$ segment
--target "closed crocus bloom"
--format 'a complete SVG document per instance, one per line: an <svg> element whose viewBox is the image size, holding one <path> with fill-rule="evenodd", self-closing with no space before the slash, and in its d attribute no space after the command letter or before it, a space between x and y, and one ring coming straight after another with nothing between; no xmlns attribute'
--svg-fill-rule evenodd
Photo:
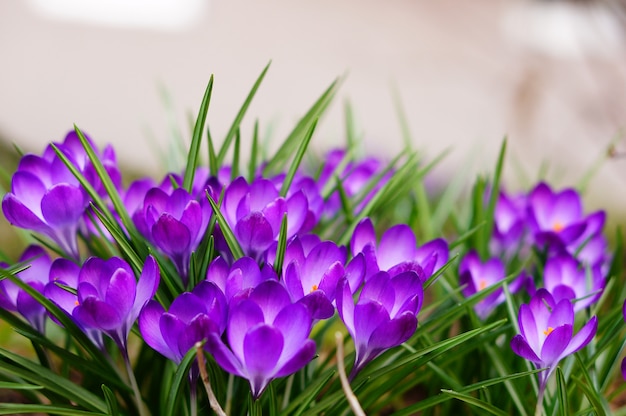
<svg viewBox="0 0 626 416"><path fill-rule="evenodd" d="M229 225L236 237L245 255L258 259L263 258L267 249L277 240L284 215L287 214L287 238L290 238L300 231L307 220L308 212L308 203L307 198L301 190L286 198L281 197L277 188L270 180L259 178L248 184L244 178L239 177L226 187L222 204L220 208ZM224 240L217 235L216 240L216 247L225 255L231 255Z"/></svg>
<svg viewBox="0 0 626 416"><path fill-rule="evenodd" d="M551 293L557 303L562 299L567 299L573 302L574 311L581 310L595 303L600 297L605 284L605 279L600 270L600 266L586 268L581 265L572 257L568 255L560 255L549 259L545 264L543 276L545 288Z"/></svg>
<svg viewBox="0 0 626 416"><path fill-rule="evenodd" d="M47 313L44 307L31 296L14 283L8 279L2 279L0 282L0 307L10 311L16 311L22 315L37 331L44 334L45 324L45 320ZM29 285L39 292L44 293L44 289L49 280L49 274L52 262L49 256L40 246L30 245L24 252L20 258L20 262L28 263L29 267L15 275L21 280ZM0 263L0 267L8 267L8 265Z"/></svg>
<svg viewBox="0 0 626 416"><path fill-rule="evenodd" d="M529 304L521 305L518 317L518 323L521 334L516 335L511 342L511 348L518 355L532 362L538 368L548 368L548 370L539 374L540 388L544 390L547 380L554 371L560 360L578 351L588 344L595 335L597 328L597 317L592 317L574 336L574 311L572 303L566 298L556 302L550 293L544 289L539 289L530 300Z"/></svg>
<svg viewBox="0 0 626 416"><path fill-rule="evenodd" d="M417 326L417 315L421 307L423 299L423 292L421 280L415 272L409 271L393 276L386 272L378 272L366 281L355 305L347 280L343 279L338 285L337 300L337 307L339 315L344 323L354 342L356 351L355 361L350 377L353 378L365 365L388 349L397 346L406 341L413 335Z"/></svg>
<svg viewBox="0 0 626 416"><path fill-rule="evenodd" d="M600 211L587 217L584 216L580 195L573 189L566 189L555 193L546 183L539 183L531 192L528 197L528 215L529 225L533 233L536 244L540 246L566 246L576 241L585 231L591 218L604 215Z"/></svg>
<svg viewBox="0 0 626 416"><path fill-rule="evenodd" d="M97 330L107 335L113 339L123 352L125 351L128 335L141 310L154 295L159 283L159 269L156 261L151 255L146 260L140 277L137 281L129 265L121 259L116 257L106 260L93 257L87 260L81 268L78 280L77 297L77 304L72 313L75 320L84 328Z"/></svg>
<svg viewBox="0 0 626 416"><path fill-rule="evenodd" d="M277 281L265 281L251 291L249 297L231 303L226 333L228 345L216 334L210 334L206 347L213 355L217 363L226 371L244 378L249 381L252 394L255 399L259 397L272 379L286 376L295 372L302 368L315 356L315 343L308 338L311 328L312 320L307 308L302 303L292 303L286 289Z"/></svg>
<svg viewBox="0 0 626 416"><path fill-rule="evenodd" d="M226 326L227 308L226 299L223 293L214 283L203 281L198 284L192 292L186 292L178 296L171 305L167 313L158 302L151 300L142 311L138 322L140 331L146 343L154 349L179 365L187 352L197 343L208 338L209 333L213 332L220 336L224 331Z"/></svg>
<svg viewBox="0 0 626 416"><path fill-rule="evenodd" d="M406 224L399 224L388 229L382 236L379 243L377 243L375 230L370 219L365 217L355 228L351 241L351 249L354 256L363 252L366 264L366 279L378 271L386 271L393 275L407 271L415 271L424 282L447 262L449 254L447 242L442 239L436 239L426 243L418 248L415 236L412 230Z"/></svg>
<svg viewBox="0 0 626 416"><path fill-rule="evenodd" d="M152 188L145 196L142 207L133 214L133 220L139 231L162 251L171 258L185 285L188 280L189 262L191 254L198 246L206 230L210 217L210 210L207 203L196 201L185 189L177 188L169 194L159 188Z"/></svg>

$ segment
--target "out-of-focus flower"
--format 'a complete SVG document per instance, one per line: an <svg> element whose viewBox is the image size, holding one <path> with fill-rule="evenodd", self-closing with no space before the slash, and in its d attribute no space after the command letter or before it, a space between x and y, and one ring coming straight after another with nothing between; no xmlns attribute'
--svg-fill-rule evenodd
<svg viewBox="0 0 626 416"><path fill-rule="evenodd" d="M77 240L77 233L82 224L82 219L89 202L87 195L76 179L49 145L42 156L27 154L21 160L11 182L11 191L4 196L2 203L2 209L9 222L18 227L35 231L48 236L64 251L75 259L79 259ZM67 156L98 192L103 195L105 190L76 133L72 131L66 137L63 143L57 145L62 153ZM97 153L114 184L120 185L121 179L115 160L115 156L112 147L106 147L102 153Z"/></svg>
<svg viewBox="0 0 626 416"><path fill-rule="evenodd" d="M287 214L287 238L290 238L300 231L307 220L308 212L308 201L303 191L298 191L286 199L281 197L275 185L267 179L257 179L249 185L243 177L239 177L226 187L222 204L220 208L230 227L234 233L245 255L258 259L263 257L265 252L278 237L283 217ZM221 251L223 255L231 255L226 243L218 234L216 238L216 248Z"/></svg>
<svg viewBox="0 0 626 416"><path fill-rule="evenodd" d="M605 284L605 279L600 269L600 266L586 268L569 255L561 255L548 259L544 268L543 278L545 287L552 295L557 303L563 299L568 299L573 303L575 311L583 309L596 302L600 297Z"/></svg>
<svg viewBox="0 0 626 416"><path fill-rule="evenodd" d="M521 305L518 317L518 322L521 334L516 335L511 342L511 348L518 355L532 362L538 368L545 368L549 370L539 373L540 389L543 390L549 377L555 370L560 360L578 351L588 344L595 335L597 328L597 317L592 317L574 336L574 311L572 303L567 299L562 299L557 303L549 292L540 288L530 300L529 304Z"/></svg>
<svg viewBox="0 0 626 416"><path fill-rule="evenodd" d="M227 307L225 296L215 284L204 280L198 284L192 292L186 292L178 296L171 305L167 313L157 301L150 300L139 316L139 328L145 342L151 347L169 359L179 364L185 355L195 343L207 339L209 334L213 332L221 336L226 327Z"/></svg>
<svg viewBox="0 0 626 416"><path fill-rule="evenodd" d="M399 345L409 339L415 331L417 326L417 315L421 307L423 299L423 292L421 278L413 271L403 272L394 276L384 271L375 274L366 280L355 306L352 293L345 278L339 282L337 292L337 308L340 316L354 341L356 352L355 362L351 374L351 379L369 362L388 349Z"/></svg>
<svg viewBox="0 0 626 416"><path fill-rule="evenodd" d="M8 279L4 279L0 281L0 307L10 311L16 311L22 315L37 331L44 334L45 326L45 319L47 315L46 309L30 295L20 288L14 283ZM30 245L23 253L18 262L29 262L29 267L15 275L21 280L29 285L39 292L44 293L44 289L49 280L49 274L52 262L47 253L40 246ZM7 268L8 264L0 263L0 267Z"/></svg>
<svg viewBox="0 0 626 416"><path fill-rule="evenodd" d="M334 183L336 177L340 180L341 186L350 199L360 194L377 175L381 174L385 167L381 160L371 157L358 161L350 161L346 163L345 158L349 156L346 151L342 149L336 149L326 153L325 160L318 182L320 188L326 186L328 182ZM391 178L394 172L391 170L382 176L372 188L354 208L355 213L359 213L374 196ZM341 207L341 203L340 196L338 191L334 191L326 201L324 211L324 215L333 218Z"/></svg>
<svg viewBox="0 0 626 416"><path fill-rule="evenodd" d="M525 195L521 195L512 197L501 191L499 194L494 213L494 227L493 234L490 244L490 252L495 256L501 257L509 259L516 255L525 256L529 250L530 243L527 234L527 199Z"/></svg>
<svg viewBox="0 0 626 416"><path fill-rule="evenodd" d="M460 285L464 286L462 291L464 296L469 297L483 290L488 287L501 282L505 277L505 271L504 264L499 259L495 258L488 259L486 262L482 262L477 252L473 250L466 254L459 265L459 273ZM496 289L489 295L477 303L474 308L478 316L482 319L486 319L493 310L499 305L505 301L505 294L501 287ZM525 281L525 274L522 274L511 283L510 288L512 293L517 292Z"/></svg>
<svg viewBox="0 0 626 416"><path fill-rule="evenodd" d="M198 246L204 234L210 219L210 209L207 202L198 202L185 190L181 188L174 189L169 195L160 188L152 188L146 195L142 205L133 215L133 220L139 231L162 251L172 259L185 285L188 280L189 261L191 254Z"/></svg>
<svg viewBox="0 0 626 416"><path fill-rule="evenodd" d="M539 183L531 192L528 197L528 219L530 228L534 236L535 243L540 247L549 246L568 246L577 240L584 232L594 217L605 217L601 211L584 218L580 195L573 189L566 189L556 193L545 183Z"/></svg>
<svg viewBox="0 0 626 416"><path fill-rule="evenodd" d="M216 333L210 333L206 348L213 354L217 363L226 371L249 380L252 396L257 399L272 379L289 375L304 367L315 355L315 343L308 338L311 329L312 319L306 307L300 303L292 303L286 290L278 281L265 281L251 291L249 297L231 303L226 333L228 347Z"/></svg>
<svg viewBox="0 0 626 416"><path fill-rule="evenodd" d="M444 239L436 239L417 247L416 238L410 227L404 224L398 224L388 229L382 236L380 241L377 245L375 230L370 218L365 218L357 225L352 236L350 244L353 256L363 252L366 264L366 280L375 273L379 271L387 271L391 276L410 270L417 273L422 281L426 280L446 263L449 255L448 246Z"/></svg>

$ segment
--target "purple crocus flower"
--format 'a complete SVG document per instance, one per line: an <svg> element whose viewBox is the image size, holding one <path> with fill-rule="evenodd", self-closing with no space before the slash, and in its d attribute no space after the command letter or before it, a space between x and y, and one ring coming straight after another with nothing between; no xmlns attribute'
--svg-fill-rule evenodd
<svg viewBox="0 0 626 416"><path fill-rule="evenodd" d="M328 241L320 242L305 254L299 240L296 236L287 249L293 259L286 258L289 262L284 269L284 283L293 301L301 301L307 305L314 319L328 319L334 314L333 300L334 302L338 281L346 275L344 265L346 261L346 249L338 246L334 242ZM299 260L300 255L292 252L302 250L302 256Z"/></svg>
<svg viewBox="0 0 626 416"><path fill-rule="evenodd" d="M565 254L548 259L544 268L544 286L552 295L557 303L562 299L569 299L574 305L574 310L577 311L585 308L596 302L600 297L605 284L605 279L600 269L600 266L586 268L580 265L578 261L569 255Z"/></svg>
<svg viewBox="0 0 626 416"><path fill-rule="evenodd" d="M558 303L546 289L539 289L530 300L529 304L521 305L518 317L518 322L521 334L516 335L511 342L511 348L518 355L532 362L538 368L548 368L546 372L539 373L540 389L540 395L544 390L548 379L555 369L561 359L578 351L588 344L595 335L597 328L597 319L594 315L574 336L574 309L572 303L567 299L561 299Z"/></svg>
<svg viewBox="0 0 626 416"><path fill-rule="evenodd" d="M531 192L528 197L528 218L530 229L534 236L535 242L539 247L566 246L572 244L584 233L592 216L604 216L599 212L584 218L580 196L574 189L569 188L555 193L546 183L539 183Z"/></svg>
<svg viewBox="0 0 626 416"><path fill-rule="evenodd" d="M145 196L142 207L133 214L133 220L139 231L162 251L172 259L185 285L188 279L189 260L192 252L197 248L206 230L210 217L210 210L208 203L196 201L185 189L177 188L169 194L159 188L152 188Z"/></svg>
<svg viewBox="0 0 626 416"><path fill-rule="evenodd" d="M525 195L520 195L513 197L502 191L499 194L494 213L494 225L493 236L490 242L490 252L495 256L501 257L509 259L516 255L523 257L527 255L530 248L530 241L528 241L527 228L527 199Z"/></svg>
<svg viewBox="0 0 626 416"><path fill-rule="evenodd" d="M236 237L245 255L258 259L262 258L265 252L278 237L283 217L287 214L287 238L290 238L301 230L307 219L308 213L308 205L307 198L303 191L298 191L287 198L280 197L277 187L269 180L261 178L248 184L243 177L239 177L226 187L221 210L229 225ZM225 255L231 255L224 240L216 236L216 247Z"/></svg>
<svg viewBox="0 0 626 416"><path fill-rule="evenodd" d="M45 327L45 319L47 315L46 309L31 296L14 283L8 279L4 279L0 281L0 307L10 311L18 311L39 333L44 333ZM20 258L19 262L29 262L29 267L15 275L21 280L43 294L45 285L48 283L50 270L52 262L47 253L40 246L30 245L24 252ZM4 268L8 267L8 264L0 263L0 267Z"/></svg>
<svg viewBox="0 0 626 416"><path fill-rule="evenodd" d="M346 151L342 149L336 149L329 151L325 157L325 163L322 169L318 182L320 188L322 188L330 181L334 181L333 176L338 177L341 182L341 186L349 198L355 197L373 180L375 176L380 174L384 168L382 161L376 158L372 157L357 161L350 161L345 163L345 158L349 156ZM389 171L380 179L372 189L359 203L355 208L356 213L360 212L363 208L389 180L393 175L393 171ZM334 217L341 207L339 192L335 190L327 200L325 205L324 214L329 217ZM341 169L343 163L346 165Z"/></svg>
<svg viewBox="0 0 626 416"><path fill-rule="evenodd" d="M488 287L501 282L505 277L505 270L503 262L497 258L492 258L482 263L477 252L473 250L466 254L459 265L459 271L460 285L464 286L462 292L464 296L469 297L483 290ZM501 286L485 298L478 302L474 307L477 315L483 320L487 318L496 307L505 301L505 295ZM512 282L510 289L513 293L520 289L525 280L525 274L523 274Z"/></svg>
<svg viewBox="0 0 626 416"><path fill-rule="evenodd" d="M355 361L350 377L352 378L369 362L381 354L386 350L399 345L409 339L415 331L417 326L417 315L421 307L423 299L422 282L418 274L413 271L403 272L394 276L384 271L375 274L366 281L355 306L352 294L346 280L342 279L338 285L337 294L337 307L339 314L354 342L356 351Z"/></svg>
<svg viewBox="0 0 626 416"><path fill-rule="evenodd" d="M626 356L622 361L621 366L621 370L623 378L626 382ZM623 316L623 317L626 322L626 300L625 300L622 308Z"/></svg>
<svg viewBox="0 0 626 416"><path fill-rule="evenodd" d="M256 261L250 257L242 257L229 266L227 262L222 257L218 256L208 267L206 280L214 283L225 295L228 302L235 298L247 297L250 291L266 280L273 280L277 282L278 278L272 267L266 267L260 268Z"/></svg>
<svg viewBox="0 0 626 416"><path fill-rule="evenodd" d="M353 256L362 252L366 262L366 272L365 279L372 275L380 270L387 271L392 275L411 270L416 272L424 282L447 262L449 253L446 241L442 239L436 239L426 243L417 248L416 239L410 227L404 224L398 224L388 229L382 236L379 245L376 241L376 234L370 218L365 218L355 228L350 244Z"/></svg>
<svg viewBox="0 0 626 416"><path fill-rule="evenodd" d="M91 257L83 264L78 277L77 296L74 297L74 308L71 304L66 306L67 312L71 307L71 315L81 328L102 332L112 338L124 353L126 349L126 344L128 335L141 310L154 295L159 284L159 269L155 259L150 256L146 259L139 281L137 282L130 266L120 258L114 257L107 260ZM68 303L69 296L60 299L64 304Z"/></svg>
<svg viewBox="0 0 626 416"><path fill-rule="evenodd" d="M198 284L192 292L186 292L178 296L171 305L167 313L158 301L150 300L139 316L138 325L144 340L148 345L169 359L179 364L187 353L197 342L207 339L209 333L215 333L221 336L226 326L227 305L225 296L215 284L204 280Z"/></svg>
<svg viewBox="0 0 626 416"><path fill-rule="evenodd" d="M249 297L231 303L226 333L228 347L216 333L210 333L206 348L213 354L217 363L226 371L244 378L249 381L252 394L255 399L259 397L272 379L286 376L297 371L306 365L314 356L316 347L314 341L308 339L312 323L312 319L306 307L300 303L292 303L286 289L278 282L270 280L262 283L250 292Z"/></svg>

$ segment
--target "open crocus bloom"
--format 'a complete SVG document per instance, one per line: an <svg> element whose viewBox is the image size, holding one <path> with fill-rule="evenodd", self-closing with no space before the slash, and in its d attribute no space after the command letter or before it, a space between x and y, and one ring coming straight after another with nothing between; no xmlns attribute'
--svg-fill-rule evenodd
<svg viewBox="0 0 626 416"><path fill-rule="evenodd" d="M521 305L518 317L518 322L521 334L516 335L511 342L511 347L516 354L534 363L537 368L545 368L549 370L538 374L541 386L545 387L546 382L558 364L560 360L578 351L588 344L595 335L597 328L597 317L592 317L574 336L574 312L572 303L567 299L563 299L556 303L550 293L544 289L539 289L531 299L529 303Z"/></svg>
<svg viewBox="0 0 626 416"><path fill-rule="evenodd" d="M210 333L206 347L221 367L228 372L248 379L253 397L258 398L272 379L292 374L306 365L314 356L316 347L314 341L308 339L312 324L312 320L307 308L301 303L292 303L286 289L277 281L270 280L262 283L251 291L248 298L231 303L226 333L228 347L216 333Z"/></svg>

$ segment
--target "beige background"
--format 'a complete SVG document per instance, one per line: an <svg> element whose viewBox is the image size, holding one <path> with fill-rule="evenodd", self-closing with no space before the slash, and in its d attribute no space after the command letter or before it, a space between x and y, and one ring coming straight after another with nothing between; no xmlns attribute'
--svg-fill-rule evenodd
<svg viewBox="0 0 626 416"><path fill-rule="evenodd" d="M391 156L401 149L401 137L392 99L393 85L401 94L416 145L432 157L447 147L453 150L437 172L443 179L470 160L473 172L491 170L503 135L511 137L507 179L510 184L521 179L516 164L535 178L541 163L549 163L548 177L559 186L574 185L624 127L626 103L626 51L623 40L623 15L617 10L594 3L527 0L356 1L216 0L205 4L186 27L171 29L120 27L50 17L35 8L36 1L3 0L0 4L0 135L29 151L40 152L46 142L61 139L75 122L99 143L114 142L121 164L150 172L160 171L157 153L146 137L153 135L163 150L170 136L170 124L158 87L163 84L172 98L176 122L184 127L187 111L196 111L210 74L216 74L209 119L214 135L222 138L257 75L271 58L272 65L244 124L243 137L251 137L251 122L258 117L264 130L280 139L335 77L348 73L338 97L315 137L315 147L327 148L343 141L342 101L349 97L368 151ZM587 208L606 206L617 216L626 208L626 157L606 161L591 184ZM626 152L626 141L617 142L617 152Z"/></svg>

